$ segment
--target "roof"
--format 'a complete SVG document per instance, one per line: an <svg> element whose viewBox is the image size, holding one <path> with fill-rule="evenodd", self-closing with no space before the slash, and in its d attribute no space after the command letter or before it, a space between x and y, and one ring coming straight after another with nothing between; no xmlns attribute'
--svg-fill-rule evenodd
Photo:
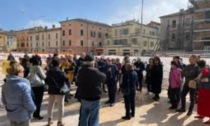
<svg viewBox="0 0 210 126"><path fill-rule="evenodd" d="M157 25L162 25L160 23L153 21L151 21L151 22L146 25L154 24Z"/></svg>
<svg viewBox="0 0 210 126"><path fill-rule="evenodd" d="M60 26L59 28L49 28L51 29L44 27L46 28L40 27L38 27L34 29L30 31L29 30L29 34L43 32L47 32L57 30L61 30Z"/></svg>
<svg viewBox="0 0 210 126"><path fill-rule="evenodd" d="M80 22L90 23L95 25L99 25L107 27L112 27L110 25L103 23L99 22L86 19L78 18L69 20L68 19L65 21L61 21L60 23L68 22L73 21L82 21Z"/></svg>
<svg viewBox="0 0 210 126"><path fill-rule="evenodd" d="M160 18L170 17L174 16L178 16L182 13L183 14L191 14L192 13L191 9L186 9L188 10L181 10L178 12L166 15L161 16Z"/></svg>
<svg viewBox="0 0 210 126"><path fill-rule="evenodd" d="M4 34L8 36L16 36L17 32L15 31L5 31Z"/></svg>

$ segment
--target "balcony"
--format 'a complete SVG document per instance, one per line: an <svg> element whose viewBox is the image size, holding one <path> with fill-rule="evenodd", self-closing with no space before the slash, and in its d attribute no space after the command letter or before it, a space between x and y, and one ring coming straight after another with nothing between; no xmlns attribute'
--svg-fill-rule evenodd
<svg viewBox="0 0 210 126"><path fill-rule="evenodd" d="M210 22L210 19L196 19L195 18L194 23L195 23L205 22L203 23L207 22L206 23Z"/></svg>

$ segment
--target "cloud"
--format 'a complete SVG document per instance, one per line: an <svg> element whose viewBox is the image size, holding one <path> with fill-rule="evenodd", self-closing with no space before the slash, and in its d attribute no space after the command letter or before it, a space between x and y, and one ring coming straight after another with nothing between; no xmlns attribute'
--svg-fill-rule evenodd
<svg viewBox="0 0 210 126"><path fill-rule="evenodd" d="M47 21L39 19L39 20L30 21L25 27L26 28L30 28L38 26L42 26L43 27L47 26L48 28L52 28L52 25L55 25L55 27L60 27L60 26L59 22L53 21Z"/></svg>
<svg viewBox="0 0 210 126"><path fill-rule="evenodd" d="M155 21L160 22L160 21L159 17L165 15L173 13L180 11L180 9L185 9L187 8L188 0L143 0L145 1L144 6L143 20L144 24L148 23L152 20ZM131 8L120 9L119 11L112 15L110 19L107 21L109 24L118 23L123 21L135 19L140 21L141 19L141 0L138 0L137 4Z"/></svg>

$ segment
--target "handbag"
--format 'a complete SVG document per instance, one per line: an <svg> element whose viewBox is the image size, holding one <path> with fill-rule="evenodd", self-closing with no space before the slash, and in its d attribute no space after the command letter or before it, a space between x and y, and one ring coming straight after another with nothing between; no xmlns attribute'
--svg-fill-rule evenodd
<svg viewBox="0 0 210 126"><path fill-rule="evenodd" d="M44 86L45 84L44 80L41 79L37 73L36 74L37 69L35 70L29 74L29 76L27 78L31 84L32 85L37 85Z"/></svg>
<svg viewBox="0 0 210 126"><path fill-rule="evenodd" d="M57 87L59 90L60 88L60 93L65 94L69 92L70 90L66 83L64 81L64 85L61 87L59 87L59 86L53 77L52 79Z"/></svg>
<svg viewBox="0 0 210 126"><path fill-rule="evenodd" d="M190 87L188 88L196 89L197 87L197 82L194 80L190 80L188 86Z"/></svg>

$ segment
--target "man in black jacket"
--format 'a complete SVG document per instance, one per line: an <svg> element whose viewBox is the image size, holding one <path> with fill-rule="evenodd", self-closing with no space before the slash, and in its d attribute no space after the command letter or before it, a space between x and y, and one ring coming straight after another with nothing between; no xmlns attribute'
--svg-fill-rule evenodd
<svg viewBox="0 0 210 126"><path fill-rule="evenodd" d="M140 58L139 57L135 63L134 62L135 69L138 75L138 80L139 82L137 86L138 91L142 91L143 76L143 71L145 70L145 66L143 62L142 63Z"/></svg>
<svg viewBox="0 0 210 126"><path fill-rule="evenodd" d="M102 73L98 70L95 68L93 68L94 64L93 58L91 56L87 55L85 59L85 61L78 73L77 80L78 87L76 95L77 98L81 99L80 117L79 122L79 126L95 126L99 125L99 114L100 102L102 91L101 87L102 88L101 84L105 82L106 78L106 75Z"/></svg>

